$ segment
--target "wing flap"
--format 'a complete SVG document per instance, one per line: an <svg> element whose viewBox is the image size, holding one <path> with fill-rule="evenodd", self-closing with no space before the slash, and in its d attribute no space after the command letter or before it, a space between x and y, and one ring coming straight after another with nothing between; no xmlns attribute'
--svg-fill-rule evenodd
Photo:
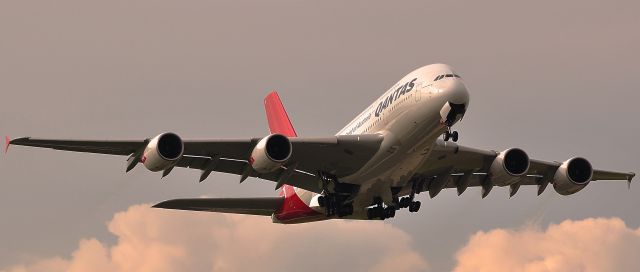
<svg viewBox="0 0 640 272"><path fill-rule="evenodd" d="M154 208L199 211L224 213L243 214L269 216L281 207L284 199L281 197L266 197L262 198L206 198L184 199L176 199L164 201L153 206Z"/></svg>

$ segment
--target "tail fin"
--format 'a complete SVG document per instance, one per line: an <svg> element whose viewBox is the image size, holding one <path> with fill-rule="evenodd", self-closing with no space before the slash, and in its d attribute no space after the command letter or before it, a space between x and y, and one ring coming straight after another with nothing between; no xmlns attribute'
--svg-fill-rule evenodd
<svg viewBox="0 0 640 272"><path fill-rule="evenodd" d="M308 216L313 216L318 215L318 212L309 207L309 202L303 201L297 193L295 188L285 183L281 188L280 193L280 197L284 198L281 206L273 214L273 218L274 222L284 222ZM264 103L267 118L271 134L272 133L276 133L281 134L287 137L297 137L297 134L279 97L278 93L274 91L265 96ZM288 166L292 168L296 166Z"/></svg>
<svg viewBox="0 0 640 272"><path fill-rule="evenodd" d="M297 137L297 134L295 130L281 101L277 92L273 91L266 96L264 100L264 104L267 118L271 134L272 133L278 133L288 137Z"/></svg>

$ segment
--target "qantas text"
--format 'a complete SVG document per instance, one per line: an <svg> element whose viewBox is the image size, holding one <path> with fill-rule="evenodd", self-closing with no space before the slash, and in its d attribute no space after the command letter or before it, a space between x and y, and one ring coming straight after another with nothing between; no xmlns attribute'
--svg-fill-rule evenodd
<svg viewBox="0 0 640 272"><path fill-rule="evenodd" d="M380 102L375 111L375 116L378 117L382 112L385 109L389 106L395 101L403 95L410 92L413 88L414 87L414 83L417 79L418 78L414 78L413 80L404 84L399 87L387 97L383 100Z"/></svg>

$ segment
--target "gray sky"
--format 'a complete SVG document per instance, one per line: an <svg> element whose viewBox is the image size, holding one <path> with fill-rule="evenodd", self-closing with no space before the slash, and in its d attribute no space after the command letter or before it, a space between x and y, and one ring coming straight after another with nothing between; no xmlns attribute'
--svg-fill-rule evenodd
<svg viewBox="0 0 640 272"><path fill-rule="evenodd" d="M5 1L0 6L0 133L15 136L105 139L142 139L170 130L186 138L258 137L268 133L261 100L269 90L278 90L300 136L323 136L332 135L403 75L422 65L439 62L453 65L466 81L471 97L470 109L460 127L461 144L488 149L524 148L533 158L562 161L576 154L590 159L596 168L640 172L638 139L640 135L637 80L640 75L640 22L638 1L350 1L268 1L54 1ZM160 182L160 175L138 168L125 176L125 158L13 147L0 161L0 268L54 256L68 257L78 246L79 239L94 237L109 245L117 242L105 225L115 213L139 203L153 203L172 198L202 196L274 196L272 182L255 180L238 185L236 176L216 174L198 185L198 171L179 169ZM458 197L454 190L444 191L434 200L423 194L420 214L403 213L386 223L409 234L412 248L427 260L434 271L451 270L455 264L454 254L463 247L473 233L498 228L517 228L532 222L543 227L569 219L577 220L594 217L619 217L631 228L638 228L639 187L628 191L624 182L599 182L570 197L559 196L550 188L538 198L534 188L522 188L516 197L509 199L507 189L498 187L484 200L475 188Z"/></svg>

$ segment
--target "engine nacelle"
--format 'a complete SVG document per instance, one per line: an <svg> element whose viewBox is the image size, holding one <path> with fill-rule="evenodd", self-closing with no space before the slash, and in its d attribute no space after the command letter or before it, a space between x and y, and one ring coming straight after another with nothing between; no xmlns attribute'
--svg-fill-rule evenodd
<svg viewBox="0 0 640 272"><path fill-rule="evenodd" d="M571 195L581 190L588 185L593 176L593 169L591 164L587 159L576 157L563 162L554 175L553 184L555 191L562 195Z"/></svg>
<svg viewBox="0 0 640 272"><path fill-rule="evenodd" d="M254 170L260 173L269 173L277 170L291 157L292 151L292 146L289 140L286 136L279 134L272 134L260 140L256 145L253 150L249 161Z"/></svg>
<svg viewBox="0 0 640 272"><path fill-rule="evenodd" d="M141 161L148 170L156 172L170 168L182 157L184 150L184 146L183 142L179 136L173 133L164 133L157 136L151 140L143 152L143 156L141 157Z"/></svg>
<svg viewBox="0 0 640 272"><path fill-rule="evenodd" d="M513 148L501 152L494 160L491 166L488 174L494 185L501 186L506 186L515 183L523 176L527 173L530 163L529 156L522 150L517 148Z"/></svg>

